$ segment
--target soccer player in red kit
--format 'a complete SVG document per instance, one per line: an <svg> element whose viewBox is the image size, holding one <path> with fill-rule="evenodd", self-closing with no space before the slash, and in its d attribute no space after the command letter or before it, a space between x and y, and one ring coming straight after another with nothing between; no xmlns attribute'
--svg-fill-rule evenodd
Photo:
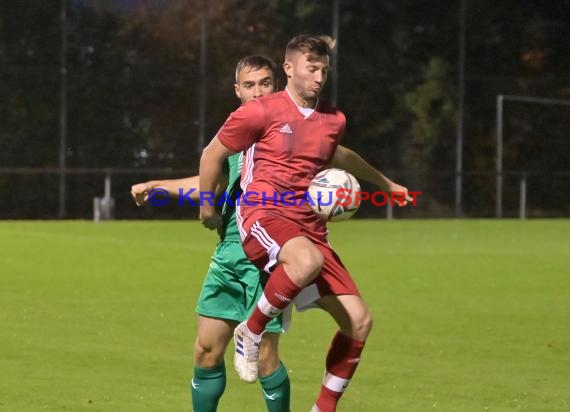
<svg viewBox="0 0 570 412"><path fill-rule="evenodd" d="M224 158L246 149L241 184L244 195L238 208L237 219L244 250L250 260L271 275L256 308L248 320L237 326L234 333L236 346L234 365L241 379L250 382L256 381L259 344L266 323L286 309L294 299L301 308L316 303L334 318L340 329L333 338L326 360L326 373L313 411L333 412L357 368L364 345L372 325L372 317L349 273L328 243L326 224L312 210L308 202L301 202L313 177L330 164L344 132L346 121L343 113L319 99L329 69L330 37L301 35L292 39L287 46L284 67L287 78L287 90L246 103L233 113L204 151L200 163L200 191L213 193ZM201 201L200 218L206 227L213 229L219 226L220 218L213 205ZM407 200L411 200L405 187L395 185L390 190L404 192ZM286 192L290 194L285 203L280 195Z"/></svg>

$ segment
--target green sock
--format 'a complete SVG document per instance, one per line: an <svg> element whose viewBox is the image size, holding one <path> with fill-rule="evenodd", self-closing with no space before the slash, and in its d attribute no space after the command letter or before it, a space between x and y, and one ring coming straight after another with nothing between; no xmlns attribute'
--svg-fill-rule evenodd
<svg viewBox="0 0 570 412"><path fill-rule="evenodd" d="M194 366L194 376L190 382L192 397L193 412L215 412L217 408L219 400L224 392L226 384L226 373L225 364L223 363L212 368L205 369Z"/></svg>
<svg viewBox="0 0 570 412"><path fill-rule="evenodd" d="M290 382L287 371L282 362L278 369L270 375L266 377L260 377L259 380L262 387L263 395L269 412L290 412Z"/></svg>

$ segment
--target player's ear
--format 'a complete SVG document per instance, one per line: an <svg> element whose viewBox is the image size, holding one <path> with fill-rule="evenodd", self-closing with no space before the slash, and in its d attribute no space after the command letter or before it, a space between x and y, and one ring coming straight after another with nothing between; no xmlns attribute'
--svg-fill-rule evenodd
<svg viewBox="0 0 570 412"><path fill-rule="evenodd" d="M292 64L290 60L286 59L283 64L283 68L288 78L290 78L292 74Z"/></svg>
<svg viewBox="0 0 570 412"><path fill-rule="evenodd" d="M237 97L237 98L241 100L240 86L236 83L234 83L234 87L235 93Z"/></svg>

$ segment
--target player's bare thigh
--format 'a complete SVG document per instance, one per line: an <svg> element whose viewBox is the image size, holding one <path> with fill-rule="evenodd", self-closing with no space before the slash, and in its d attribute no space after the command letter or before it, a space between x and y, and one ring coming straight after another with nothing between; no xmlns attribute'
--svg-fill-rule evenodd
<svg viewBox="0 0 570 412"><path fill-rule="evenodd" d="M340 328L342 333L356 340L365 341L372 327L372 316L365 303L360 296L352 295L342 295L338 296L332 295L322 297L317 300L317 304L334 318Z"/></svg>

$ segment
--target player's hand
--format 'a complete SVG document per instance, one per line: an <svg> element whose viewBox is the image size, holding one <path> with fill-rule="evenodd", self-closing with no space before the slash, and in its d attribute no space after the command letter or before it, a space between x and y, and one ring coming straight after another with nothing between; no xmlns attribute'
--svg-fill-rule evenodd
<svg viewBox="0 0 570 412"><path fill-rule="evenodd" d="M202 205L200 208L200 219L204 227L209 228L207 229L213 230L221 228L222 222L221 216L217 213L214 207L210 205Z"/></svg>
<svg viewBox="0 0 570 412"><path fill-rule="evenodd" d="M145 204L148 199L148 195L152 187L147 183L139 183L141 184L136 184L131 187L131 194L134 199L136 203L139 207Z"/></svg>
<svg viewBox="0 0 570 412"><path fill-rule="evenodd" d="M405 207L408 203L413 201L413 198L409 195L408 190L406 187L400 185L390 181L389 187L389 191L394 202L398 204L399 207Z"/></svg>

